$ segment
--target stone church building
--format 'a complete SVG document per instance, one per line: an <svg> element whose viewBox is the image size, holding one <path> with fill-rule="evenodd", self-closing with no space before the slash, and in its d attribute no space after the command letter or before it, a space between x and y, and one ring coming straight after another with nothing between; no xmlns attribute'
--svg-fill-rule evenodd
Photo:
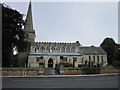
<svg viewBox="0 0 120 90"><path fill-rule="evenodd" d="M57 68L59 67L60 69L66 66L78 67L85 66L90 66L94 67L101 66L106 66L107 64L107 53L100 47L93 47L95 46L85 47L80 45L79 41L77 41L73 43L64 43L58 42L60 43L52 42L35 42L35 36L36 38L35 31L33 28L32 15L32 8L31 1L29 4L28 11L26 19L26 24L24 28L25 36L25 41L29 42L30 43L28 52L27 57L27 67L40 67L42 69L49 68L49 67L53 68Z"/></svg>

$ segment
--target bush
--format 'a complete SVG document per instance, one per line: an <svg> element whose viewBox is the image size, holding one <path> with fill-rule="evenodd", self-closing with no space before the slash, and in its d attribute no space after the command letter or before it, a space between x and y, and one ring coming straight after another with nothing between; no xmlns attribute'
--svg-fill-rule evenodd
<svg viewBox="0 0 120 90"><path fill-rule="evenodd" d="M71 64L67 62L65 63L65 67L72 67L72 64Z"/></svg>
<svg viewBox="0 0 120 90"><path fill-rule="evenodd" d="M111 65L106 65L108 66L104 66L101 68L115 68Z"/></svg>
<svg viewBox="0 0 120 90"><path fill-rule="evenodd" d="M116 60L112 62L114 67L120 67L120 60Z"/></svg>
<svg viewBox="0 0 120 90"><path fill-rule="evenodd" d="M83 69L82 67L83 74L100 74L100 67L84 67Z"/></svg>

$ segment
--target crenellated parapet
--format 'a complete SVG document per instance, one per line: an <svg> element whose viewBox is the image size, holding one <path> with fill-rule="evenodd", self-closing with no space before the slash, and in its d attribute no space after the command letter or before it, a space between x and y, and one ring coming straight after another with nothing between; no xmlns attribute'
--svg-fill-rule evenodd
<svg viewBox="0 0 120 90"><path fill-rule="evenodd" d="M36 42L32 44L35 46L81 46L80 43L72 43L60 42Z"/></svg>
<svg viewBox="0 0 120 90"><path fill-rule="evenodd" d="M58 45L76 45L80 46L80 43L73 43L61 42L35 42L35 44L45 44Z"/></svg>

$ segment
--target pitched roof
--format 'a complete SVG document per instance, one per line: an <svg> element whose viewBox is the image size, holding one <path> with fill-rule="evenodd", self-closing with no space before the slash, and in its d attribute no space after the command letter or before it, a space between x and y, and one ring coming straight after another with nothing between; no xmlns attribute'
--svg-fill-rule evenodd
<svg viewBox="0 0 120 90"><path fill-rule="evenodd" d="M80 47L80 53L86 55L91 54L96 55L103 54L101 55L106 55L107 54L102 47L96 47L93 46L89 47Z"/></svg>
<svg viewBox="0 0 120 90"><path fill-rule="evenodd" d="M29 55L60 55L73 56L80 56L82 54L76 53L29 53Z"/></svg>

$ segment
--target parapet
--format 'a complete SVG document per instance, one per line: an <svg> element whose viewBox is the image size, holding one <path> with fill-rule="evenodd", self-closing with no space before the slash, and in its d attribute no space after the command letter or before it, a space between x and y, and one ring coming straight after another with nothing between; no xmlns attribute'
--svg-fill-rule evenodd
<svg viewBox="0 0 120 90"><path fill-rule="evenodd" d="M45 44L56 45L78 45L79 47L80 43L76 42L77 43L73 43L69 42L71 43L65 42L35 42L35 44L43 44L47 45Z"/></svg>

